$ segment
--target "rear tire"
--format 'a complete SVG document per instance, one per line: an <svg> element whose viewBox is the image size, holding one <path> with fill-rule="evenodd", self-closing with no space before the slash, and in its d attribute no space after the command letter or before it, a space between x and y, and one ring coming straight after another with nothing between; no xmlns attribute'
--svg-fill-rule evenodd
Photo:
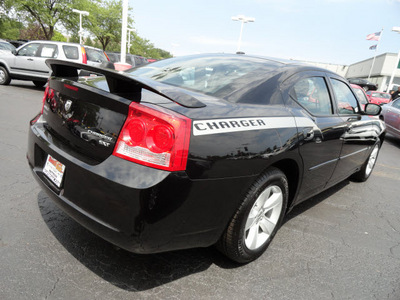
<svg viewBox="0 0 400 300"><path fill-rule="evenodd" d="M5 68L1 66L0 67L0 85L8 85L10 83L11 79L11 78L6 68Z"/></svg>
<svg viewBox="0 0 400 300"><path fill-rule="evenodd" d="M47 82L41 81L33 81L34 85L37 87L43 87L46 83Z"/></svg>
<svg viewBox="0 0 400 300"><path fill-rule="evenodd" d="M231 220L227 228L221 237L216 247L228 257L233 260L240 263L246 263L254 260L264 253L275 235L281 224L286 211L287 206L289 189L287 179L283 172L276 168L270 168L252 185L240 206Z"/></svg>
<svg viewBox="0 0 400 300"><path fill-rule="evenodd" d="M378 156L380 148L380 141L377 141L373 147L371 154L369 156L359 171L353 174L351 177L354 181L363 182L364 182L369 178L376 163Z"/></svg>

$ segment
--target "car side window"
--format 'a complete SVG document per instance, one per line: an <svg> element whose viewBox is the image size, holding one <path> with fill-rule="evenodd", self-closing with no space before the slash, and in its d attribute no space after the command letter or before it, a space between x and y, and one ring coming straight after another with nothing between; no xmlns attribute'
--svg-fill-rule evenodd
<svg viewBox="0 0 400 300"><path fill-rule="evenodd" d="M394 108L400 109L400 100L396 100L392 105Z"/></svg>
<svg viewBox="0 0 400 300"><path fill-rule="evenodd" d="M25 46L19 50L17 55L20 56L35 56L37 52L40 45L39 43L33 43Z"/></svg>
<svg viewBox="0 0 400 300"><path fill-rule="evenodd" d="M51 44L44 44L41 49L40 56L40 57L45 58L56 58L58 54L57 47L57 45Z"/></svg>
<svg viewBox="0 0 400 300"><path fill-rule="evenodd" d="M293 98L305 108L313 114L316 115L332 115L332 106L327 86L325 81L323 77L311 77L309 78L304 78L298 81L290 91L290 96Z"/></svg>
<svg viewBox="0 0 400 300"><path fill-rule="evenodd" d="M331 78L332 87L336 98L337 104L339 110L339 114L354 114L359 112L359 108L357 100L354 95L351 91L349 86L348 86L343 82L336 79Z"/></svg>
<svg viewBox="0 0 400 300"><path fill-rule="evenodd" d="M64 52L66 58L68 59L72 59L76 60L79 59L79 52L78 47L74 46L63 45L62 48Z"/></svg>

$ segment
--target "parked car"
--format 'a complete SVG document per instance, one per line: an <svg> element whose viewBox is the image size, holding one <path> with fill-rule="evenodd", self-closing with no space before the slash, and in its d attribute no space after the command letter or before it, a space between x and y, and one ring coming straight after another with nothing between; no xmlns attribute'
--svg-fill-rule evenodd
<svg viewBox="0 0 400 300"><path fill-rule="evenodd" d="M110 59L110 61L114 63L114 68L119 71L124 71L131 68L139 67L143 65L148 63L147 59L141 56L131 54L127 53L126 56L126 61L125 63L121 63L121 54L118 52L106 52L106 53Z"/></svg>
<svg viewBox="0 0 400 300"><path fill-rule="evenodd" d="M382 106L382 111L380 117L386 124L387 132L399 138L400 138L400 98L397 98L397 99Z"/></svg>
<svg viewBox="0 0 400 300"><path fill-rule="evenodd" d="M350 85L355 93L358 99L359 103L360 103L363 110L365 109L365 106L368 102L369 103L367 95L362 87L359 86L354 84L350 84Z"/></svg>
<svg viewBox="0 0 400 300"><path fill-rule="evenodd" d="M109 62L103 50L78 44L62 42L46 41L31 41L11 52L0 54L0 85L8 85L12 79L27 80L31 80L38 87L45 85L50 74L50 70L44 61L49 58L56 58L62 60L66 60L96 66L100 66L102 63Z"/></svg>
<svg viewBox="0 0 400 300"><path fill-rule="evenodd" d="M374 91L367 91L366 94L370 103L374 103L380 105L386 104L387 103L391 101L391 96L389 93Z"/></svg>
<svg viewBox="0 0 400 300"><path fill-rule="evenodd" d="M97 68L60 60L47 60L53 72L45 92L41 112L30 123L27 159L35 178L51 199L77 221L105 239L127 250L141 254L215 245L232 260L242 263L254 260L265 251L279 228L286 213L297 204L351 176L356 181L366 181L370 176L385 136L384 122L369 115L379 115L382 107L368 102L363 112L347 80L328 70L277 59L269 59L244 55L208 54L166 59L126 72ZM80 137L83 128L97 128L95 145ZM81 69L103 74L94 78L77 78ZM74 121L65 126L72 115ZM81 128L75 132L74 123Z"/></svg>
<svg viewBox="0 0 400 300"><path fill-rule="evenodd" d="M18 48L24 44L28 42L29 42L29 40L23 39L19 39L17 40L8 40L8 42L12 44L15 48Z"/></svg>
<svg viewBox="0 0 400 300"><path fill-rule="evenodd" d="M350 83L358 85L362 87L365 91L372 90L377 90L377 85L373 83L372 83L365 79L355 78L349 78L348 80Z"/></svg>
<svg viewBox="0 0 400 300"><path fill-rule="evenodd" d="M1 40L0 38L0 52L1 50L5 51L9 51L10 52L16 49L12 44L4 40Z"/></svg>

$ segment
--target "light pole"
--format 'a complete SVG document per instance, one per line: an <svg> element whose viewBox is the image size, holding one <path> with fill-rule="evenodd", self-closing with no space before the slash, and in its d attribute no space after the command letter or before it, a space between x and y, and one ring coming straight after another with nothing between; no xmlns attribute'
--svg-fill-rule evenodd
<svg viewBox="0 0 400 300"><path fill-rule="evenodd" d="M125 63L126 61L126 47L127 49L126 41L127 43L126 37L128 21L128 15L129 5L128 0L123 0L122 3L122 19L121 38L121 63Z"/></svg>
<svg viewBox="0 0 400 300"><path fill-rule="evenodd" d="M82 44L82 38L83 34L82 25L82 15L88 16L89 14L90 13L86 11L82 11L75 9L71 10L75 13L78 13L80 16L80 27L79 34L80 40L80 44Z"/></svg>
<svg viewBox="0 0 400 300"><path fill-rule="evenodd" d="M391 76L388 87L388 89L390 89L393 82L393 81L396 71L397 70L400 57L400 52L399 50L397 57L393 70ZM392 27L392 31L399 33L400 33L400 27Z"/></svg>
<svg viewBox="0 0 400 300"><path fill-rule="evenodd" d="M238 42L238 47L237 52L241 51L240 50L242 36L243 28L244 23L253 22L255 22L255 18L249 17L247 17L243 15L238 15L230 18L234 21L241 21L241 27L240 34Z"/></svg>
<svg viewBox="0 0 400 300"><path fill-rule="evenodd" d="M130 42L130 38L131 32L135 32L135 33L137 32L136 29L127 28L128 32L128 53L130 53L130 49L131 45Z"/></svg>

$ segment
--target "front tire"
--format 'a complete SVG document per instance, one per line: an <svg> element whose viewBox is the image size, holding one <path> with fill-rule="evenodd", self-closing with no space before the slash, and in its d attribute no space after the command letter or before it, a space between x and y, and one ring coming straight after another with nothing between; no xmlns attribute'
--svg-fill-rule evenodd
<svg viewBox="0 0 400 300"><path fill-rule="evenodd" d="M351 178L352 179L359 182L364 182L369 178L376 163L378 156L380 148L380 141L376 142L373 148L371 153L359 171L353 174Z"/></svg>
<svg viewBox="0 0 400 300"><path fill-rule="evenodd" d="M4 67L0 66L0 85L7 85L11 82L11 78L8 72Z"/></svg>
<svg viewBox="0 0 400 300"><path fill-rule="evenodd" d="M283 172L276 168L270 168L252 185L240 206L231 220L227 228L221 237L217 245L218 249L232 260L241 263L246 263L254 260L264 253L275 235L281 224L286 211L289 191L287 179Z"/></svg>

